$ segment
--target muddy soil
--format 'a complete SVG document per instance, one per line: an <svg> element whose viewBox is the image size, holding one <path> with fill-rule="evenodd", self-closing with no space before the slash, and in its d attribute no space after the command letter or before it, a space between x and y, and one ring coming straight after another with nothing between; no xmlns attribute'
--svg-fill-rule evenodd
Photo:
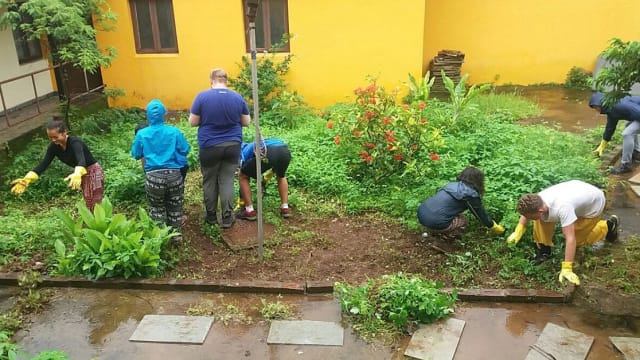
<svg viewBox="0 0 640 360"><path fill-rule="evenodd" d="M440 270L445 264L447 256L430 247L432 239L423 239L421 234L408 231L398 224L383 221L371 216L317 218L293 209L293 215L284 221L279 230L265 237L263 261L258 260L257 248L233 251L221 243L213 244L211 238L203 234L201 221L189 221L183 229L184 237L189 242L185 245L193 254L179 263L167 276L202 278L213 280L240 279L281 281L345 281L357 284L371 277L397 272L421 273L429 278L446 280ZM256 227L255 223L239 219L233 227ZM192 208L187 215L190 219L201 219L201 212Z"/></svg>

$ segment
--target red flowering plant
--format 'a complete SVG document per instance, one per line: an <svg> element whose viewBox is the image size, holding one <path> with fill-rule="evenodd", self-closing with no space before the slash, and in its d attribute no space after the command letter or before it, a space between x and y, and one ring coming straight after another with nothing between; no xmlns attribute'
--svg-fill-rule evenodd
<svg viewBox="0 0 640 360"><path fill-rule="evenodd" d="M327 126L331 132L335 144L340 147L350 163L354 176L361 179L371 179L376 183L395 175L399 176L412 171L420 173L429 168L433 161L439 161L437 151L443 145L439 129L432 127L427 118L427 104L423 102L400 105L396 103L397 93L388 93L373 80L367 87L354 89L355 103L326 112Z"/></svg>

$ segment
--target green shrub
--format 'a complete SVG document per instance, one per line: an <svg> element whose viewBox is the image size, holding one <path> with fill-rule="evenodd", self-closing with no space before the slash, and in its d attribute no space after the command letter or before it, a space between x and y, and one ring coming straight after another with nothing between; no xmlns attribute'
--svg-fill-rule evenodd
<svg viewBox="0 0 640 360"><path fill-rule="evenodd" d="M399 106L395 101L395 94L389 94L373 81L365 88L357 88L355 103L351 106L338 107L326 112L327 126L334 134L333 138L335 145L339 147L342 157L346 159L354 177L362 181L377 183L388 182L388 178L402 176L406 173L417 174L428 170L430 163L423 160L421 168L415 165L419 158L435 161L439 160L437 152L441 144L440 129L433 127L426 118L427 104L423 102Z"/></svg>
<svg viewBox="0 0 640 360"><path fill-rule="evenodd" d="M294 54L288 54L279 61L278 57L274 52L259 57L256 61L258 84L259 112L268 112L272 107L275 99L287 86L284 77L288 72ZM253 100L252 87L251 62L249 56L243 56L239 65L240 69L240 73L237 78L229 78L229 85L239 93L247 101L250 106L250 111L253 112L252 103Z"/></svg>
<svg viewBox="0 0 640 360"><path fill-rule="evenodd" d="M335 283L336 294L340 302L342 311L352 316L354 323L359 324L381 320L391 323L397 329L405 329L408 325L417 324L428 324L445 317L453 312L453 306L457 299L457 293L448 294L442 290L442 284L426 280L417 275L408 275L400 273L392 275L385 275L377 279L371 279L361 286L353 286L339 282Z"/></svg>
<svg viewBox="0 0 640 360"><path fill-rule="evenodd" d="M139 219L128 220L124 214L112 214L112 206L108 198L104 198L101 204L96 205L92 214L84 204L78 206L80 217L76 222L68 214L60 210L53 210L64 223L63 230L69 242L73 244L71 250L67 250L67 246L60 240L56 240L55 247L58 258L58 271L64 275L81 275L91 279L98 279L106 277L151 277L159 275L163 270L165 263L160 256L163 248L170 238L179 235L167 227L160 227L150 219L144 209L140 208L139 213Z"/></svg>
<svg viewBox="0 0 640 360"><path fill-rule="evenodd" d="M582 68L574 66L570 70L567 75L564 85L565 87L573 89L586 90L591 89L591 85L592 73Z"/></svg>

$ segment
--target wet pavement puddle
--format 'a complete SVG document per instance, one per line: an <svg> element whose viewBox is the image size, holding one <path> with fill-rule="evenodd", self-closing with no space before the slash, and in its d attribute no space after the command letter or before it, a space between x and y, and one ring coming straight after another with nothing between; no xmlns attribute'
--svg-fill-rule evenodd
<svg viewBox="0 0 640 360"><path fill-rule="evenodd" d="M59 349L68 353L71 359L157 359L161 358L182 359L284 359L403 359L410 337L406 336L397 347L369 344L359 339L347 325L343 324L339 304L331 295L287 295L279 298L274 295L240 294L221 294L194 292L168 292L133 290L69 289L55 289L55 295L46 311L36 316L28 331L20 331L15 339L30 355L45 350ZM570 305L495 303L461 303L451 317L466 322L454 358L458 360L477 360L524 359L548 322L594 337L594 341L587 359L623 359L622 355L612 344L608 337L640 337L640 319L600 316ZM225 325L216 320L202 345L130 342L129 338L145 315L150 314L185 315L188 308L205 299L235 305L249 313L256 320L251 325ZM269 323L261 320L255 308L262 298L272 302L277 299L290 305L300 320L325 321L343 325L343 346L299 345L271 345L267 343Z"/></svg>

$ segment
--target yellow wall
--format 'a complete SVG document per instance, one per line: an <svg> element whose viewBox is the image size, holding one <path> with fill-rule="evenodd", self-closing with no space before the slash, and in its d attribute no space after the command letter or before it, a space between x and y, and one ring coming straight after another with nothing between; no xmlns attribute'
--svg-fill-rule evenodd
<svg viewBox="0 0 640 360"><path fill-rule="evenodd" d="M126 96L117 100L113 105L121 107L137 106L144 107L152 98L160 98L169 109L188 109L195 95L209 86L209 71L216 67L223 67L233 75L238 68L236 64L245 50L243 17L241 1L203 0L173 0L179 54L136 54L130 9L127 0L113 0L108 3L119 18L116 31L99 33L98 40L101 46L112 45L118 50L118 56L111 66L103 71L103 79L108 88L121 88L125 90ZM233 22L229 19L239 19Z"/></svg>
<svg viewBox="0 0 640 360"><path fill-rule="evenodd" d="M343 101L352 94L355 87L366 85L366 75L376 76L379 84L390 90L396 87L404 88L402 82L408 80L408 73L420 75L423 52L421 47L424 22L424 0L407 0L397 1L375 0L333 0L313 1L289 0L290 31L295 37L291 42L291 52L296 56L289 77L292 87L299 90L307 101L317 106Z"/></svg>
<svg viewBox="0 0 640 360"><path fill-rule="evenodd" d="M289 31L295 36L290 45L294 58L287 80L291 88L298 91L310 105L320 107L342 100L351 95L356 87L365 85L367 74L377 76L380 84L390 89L402 86L402 82L408 79L408 71L418 76L421 71L423 50L424 0L387 1L383 0L329 0L317 1L289 0ZM137 55L135 49L130 9L126 0L113 0L108 2L119 18L116 31L99 33L100 46L109 44L117 48L119 54L113 65L102 72L106 87L125 89L127 96L116 101L115 107L144 106L152 97L159 97L170 109L188 109L196 93L208 87L208 73L212 67L224 67L233 77L239 71L237 64L245 53L244 27L241 0L173 0L179 53L166 55L153 54Z"/></svg>
<svg viewBox="0 0 640 360"><path fill-rule="evenodd" d="M470 73L472 83L491 82L499 75L499 83L527 84L549 82L563 82L570 68L575 65L592 71L597 56L607 45L609 39L616 36L624 40L640 40L640 27L637 22L640 6L639 0L537 0L400 0L325 0L321 1L289 0L289 29L294 36L289 47L294 57L287 80L292 90L297 90L311 106L322 107L352 97L354 87L366 85L366 75L376 76L379 84L390 90L398 86L402 91L409 72L416 76L422 73L440 49L462 50L466 55L463 73ZM241 0L173 0L179 54L136 54L128 0L110 0L109 4L119 17L116 31L99 33L100 46L112 45L118 49L119 55L110 68L104 69L103 78L108 87L125 89L127 96L116 101L115 106L143 106L154 97L161 98L170 109L188 109L196 93L209 87L208 74L211 68L223 66L233 77L239 72L238 63L245 53L244 24Z"/></svg>
<svg viewBox="0 0 640 360"><path fill-rule="evenodd" d="M640 0L539 0L535 1L529 0L426 0L424 50L424 70L440 49L458 49L467 55L461 72L470 74L470 81L475 83L492 81L499 75L498 83L527 84L550 82L563 83L571 67L576 66L592 71L597 57L608 44L609 38L618 37L625 41L640 41Z"/></svg>

